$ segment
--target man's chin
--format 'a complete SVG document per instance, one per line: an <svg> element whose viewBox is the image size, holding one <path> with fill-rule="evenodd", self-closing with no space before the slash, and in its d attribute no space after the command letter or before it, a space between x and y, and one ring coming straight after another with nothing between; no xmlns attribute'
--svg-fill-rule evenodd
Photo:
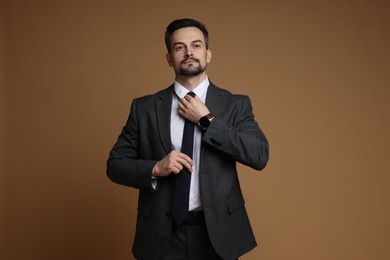
<svg viewBox="0 0 390 260"><path fill-rule="evenodd" d="M184 76L196 76L204 72L206 68L196 67L191 66L187 68L181 68L180 70L180 74Z"/></svg>
<svg viewBox="0 0 390 260"><path fill-rule="evenodd" d="M187 70L183 71L183 70L179 73L183 76L196 76L202 73L204 71L199 70L189 71Z"/></svg>

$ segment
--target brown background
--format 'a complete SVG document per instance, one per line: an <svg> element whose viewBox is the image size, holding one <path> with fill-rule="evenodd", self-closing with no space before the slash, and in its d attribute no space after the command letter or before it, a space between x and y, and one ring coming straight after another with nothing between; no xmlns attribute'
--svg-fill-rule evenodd
<svg viewBox="0 0 390 260"><path fill-rule="evenodd" d="M163 35L166 25L175 18L193 17L206 23L210 32L213 57L208 74L213 82L236 93L251 95L256 117L271 142L271 161L261 174L240 165L240 176L254 230L260 245L241 259L288 260L335 260L390 259L390 191L389 187L390 107L390 5L388 1L173 1L86 1L41 1L3 0L1 4L0 53L1 229L0 259L20 259L133 259L130 250L134 233L137 194L136 190L113 184L105 177L105 163L108 153L127 117L131 100L135 97L155 92L173 81L173 71L166 65Z"/></svg>

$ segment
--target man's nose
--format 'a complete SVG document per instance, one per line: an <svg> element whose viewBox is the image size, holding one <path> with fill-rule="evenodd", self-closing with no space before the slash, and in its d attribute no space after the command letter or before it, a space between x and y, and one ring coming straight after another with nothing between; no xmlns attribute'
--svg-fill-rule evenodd
<svg viewBox="0 0 390 260"><path fill-rule="evenodd" d="M193 52L192 52L191 48L186 48L186 55L185 53L186 57L190 57L193 56Z"/></svg>

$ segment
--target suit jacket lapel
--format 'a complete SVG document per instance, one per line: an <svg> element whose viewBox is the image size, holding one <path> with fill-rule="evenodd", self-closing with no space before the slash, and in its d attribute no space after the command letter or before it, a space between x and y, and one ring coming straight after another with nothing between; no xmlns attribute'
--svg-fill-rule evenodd
<svg viewBox="0 0 390 260"><path fill-rule="evenodd" d="M173 90L173 86L170 87L160 92L157 97L155 105L157 118L157 126L161 141L165 150L167 154L172 151L172 144L170 132L171 113L172 103Z"/></svg>
<svg viewBox="0 0 390 260"><path fill-rule="evenodd" d="M206 105L210 112L211 112L215 115L213 116L218 116L222 108L222 100L220 97L222 92L216 86L211 83L210 84L208 88L206 100Z"/></svg>

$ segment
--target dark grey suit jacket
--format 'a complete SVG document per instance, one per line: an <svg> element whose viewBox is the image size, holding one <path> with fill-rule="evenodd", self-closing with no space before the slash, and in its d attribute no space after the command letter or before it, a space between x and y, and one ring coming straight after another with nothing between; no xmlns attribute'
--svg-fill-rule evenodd
<svg viewBox="0 0 390 260"><path fill-rule="evenodd" d="M207 94L206 105L215 116L206 132L202 136L199 179L205 217L210 239L217 253L224 259L234 259L247 252L256 246L256 241L247 215L236 169L236 161L258 170L263 169L268 161L269 146L266 138L255 121L250 100L247 96L239 95L234 95L227 91L210 84ZM128 120L110 154L107 164L107 175L113 182L139 189L138 211L135 240L133 246L133 252L137 259L160 259L167 247L171 229L172 176L157 178L157 188L153 189L151 182L151 176L153 165L173 150L170 133L170 120L173 91L173 85L165 89L155 94L135 99L132 104Z"/></svg>

